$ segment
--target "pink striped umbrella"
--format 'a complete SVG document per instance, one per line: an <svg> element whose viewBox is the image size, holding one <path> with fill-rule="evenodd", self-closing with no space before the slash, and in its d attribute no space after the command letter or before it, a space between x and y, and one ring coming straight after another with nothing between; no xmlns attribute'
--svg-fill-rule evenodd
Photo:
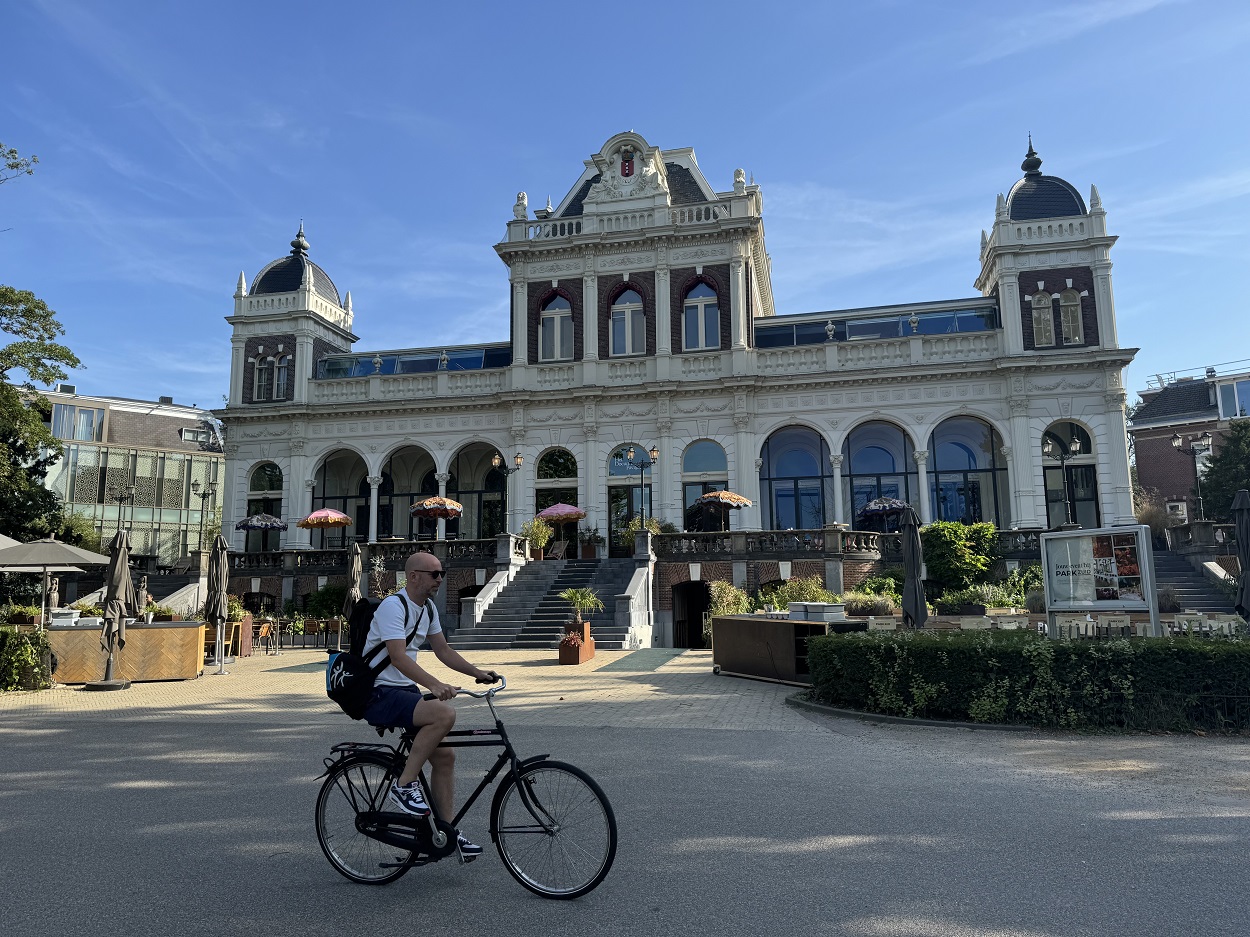
<svg viewBox="0 0 1250 937"><path fill-rule="evenodd" d="M304 519L299 521L296 526L305 529L325 529L349 526L353 523L352 519L346 514L330 508L323 508L313 512Z"/></svg>
<svg viewBox="0 0 1250 937"><path fill-rule="evenodd" d="M546 508L538 513L537 517L547 521L559 523L584 519L587 515L585 511L575 506L562 503L557 503Z"/></svg>

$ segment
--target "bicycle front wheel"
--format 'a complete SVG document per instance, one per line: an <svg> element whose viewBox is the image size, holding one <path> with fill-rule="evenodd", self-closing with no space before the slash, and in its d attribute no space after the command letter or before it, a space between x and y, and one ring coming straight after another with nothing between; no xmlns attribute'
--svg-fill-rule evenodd
<svg viewBox="0 0 1250 937"><path fill-rule="evenodd" d="M339 873L355 883L381 885L397 880L407 871L411 851L370 838L356 828L356 817L359 812L383 810L389 785L393 779L390 760L381 755L357 754L343 759L331 769L317 797L315 814L317 838L328 860Z"/></svg>
<svg viewBox="0 0 1250 937"><path fill-rule="evenodd" d="M566 763L546 760L528 765L503 781L492 808L492 833L505 868L525 887L540 896L557 899L572 899L590 892L606 877L614 859L618 834L613 810L601 789L584 771Z"/></svg>

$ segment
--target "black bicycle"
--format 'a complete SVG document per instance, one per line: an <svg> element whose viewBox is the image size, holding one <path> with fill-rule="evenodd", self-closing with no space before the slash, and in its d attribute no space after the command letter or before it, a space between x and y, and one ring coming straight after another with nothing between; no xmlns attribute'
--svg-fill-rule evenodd
<svg viewBox="0 0 1250 937"><path fill-rule="evenodd" d="M491 805L489 833L509 873L531 892L552 899L571 899L586 894L603 881L612 866L617 844L616 822L609 801L594 780L579 768L541 755L519 760L494 705L494 695L507 686L501 676L499 685L480 692L459 689L459 694L486 700L495 728L452 730L441 744L447 747L500 747L502 751L451 822L437 816L423 768L419 781L433 812L423 819L386 808L389 787L403 769L416 730L404 731L398 744L346 742L333 746L316 803L316 827L319 844L335 869L353 882L379 885L395 881L412 868L457 854L461 862L472 861L459 854L455 829L482 792L504 771Z"/></svg>

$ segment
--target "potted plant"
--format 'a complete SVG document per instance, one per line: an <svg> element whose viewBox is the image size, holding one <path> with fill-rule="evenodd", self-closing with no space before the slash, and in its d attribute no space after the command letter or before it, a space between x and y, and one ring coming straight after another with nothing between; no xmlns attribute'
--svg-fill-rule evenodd
<svg viewBox="0 0 1250 937"><path fill-rule="evenodd" d="M581 546L581 559L593 559L597 558L599 547L605 542L597 527L581 527L578 532L578 539Z"/></svg>
<svg viewBox="0 0 1250 937"><path fill-rule="evenodd" d="M542 519L536 517L523 524L519 534L529 542L531 551L531 559L543 560L543 550L555 534L553 528Z"/></svg>
<svg viewBox="0 0 1250 937"><path fill-rule="evenodd" d="M8 605L6 610L5 621L10 624L16 624L37 625L42 623L42 611L40 607L36 606Z"/></svg>
<svg viewBox="0 0 1250 937"><path fill-rule="evenodd" d="M590 627L583 617L583 612L590 610L601 610L605 607L595 591L588 587L565 588L558 596L569 603L573 610L573 617L568 625L560 646L560 663L580 663L593 657L595 650L594 642L590 634ZM571 635L577 641L569 641Z"/></svg>
<svg viewBox="0 0 1250 937"><path fill-rule="evenodd" d="M173 621L178 620L178 614L174 608L164 605L153 604L150 608L152 615L151 620L161 622Z"/></svg>

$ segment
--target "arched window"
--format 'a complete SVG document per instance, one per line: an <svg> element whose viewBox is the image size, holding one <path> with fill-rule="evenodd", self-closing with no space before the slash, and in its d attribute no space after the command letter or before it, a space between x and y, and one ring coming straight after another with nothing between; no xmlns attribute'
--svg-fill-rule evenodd
<svg viewBox="0 0 1250 937"><path fill-rule="evenodd" d="M687 351L718 349L720 345L718 300L715 292L706 283L699 283L686 294L683 311L683 349Z"/></svg>
<svg viewBox="0 0 1250 937"><path fill-rule="evenodd" d="M1084 343L1080 296L1074 289L1066 289L1060 295L1060 303L1062 338L1064 345L1079 345Z"/></svg>
<svg viewBox="0 0 1250 937"><path fill-rule="evenodd" d="M254 469L249 478L249 489L247 499L247 516L264 514L281 517L283 509L283 474L280 468L272 463L264 463ZM250 530L245 535L245 552L268 552L280 549L281 532L277 530Z"/></svg>
<svg viewBox="0 0 1250 937"><path fill-rule="evenodd" d="M918 473L913 455L914 447L909 437L897 425L883 421L869 421L852 430L843 446L843 493L849 516L844 520L854 529L864 529L870 518L861 513L868 503L879 498L891 498L915 505L919 503L920 489ZM895 529L898 521L896 515L872 515L881 518L887 529Z"/></svg>
<svg viewBox="0 0 1250 937"><path fill-rule="evenodd" d="M272 463L264 463L252 471L249 484L249 492L281 492L283 487L283 474L280 468Z"/></svg>
<svg viewBox="0 0 1250 937"><path fill-rule="evenodd" d="M1052 299L1049 293L1040 290L1032 296L1032 319L1034 347L1046 347L1055 345L1052 304Z"/></svg>
<svg viewBox="0 0 1250 937"><path fill-rule="evenodd" d="M578 467L576 459L571 452L562 448L555 448L543 453L537 462L535 490L537 512L558 503L562 503L577 506L579 502L577 485Z"/></svg>
<svg viewBox="0 0 1250 937"><path fill-rule="evenodd" d="M562 296L557 295L548 301L542 308L540 322L539 358L543 361L570 360L574 358L572 311L569 301Z"/></svg>
<svg viewBox="0 0 1250 937"><path fill-rule="evenodd" d="M290 357L285 355L277 358L275 364L275 370L273 400L286 400L289 375L289 365Z"/></svg>
<svg viewBox="0 0 1250 937"><path fill-rule="evenodd" d="M684 529L694 531L720 531L728 529L729 509L719 505L696 505L694 501L707 492L723 490L728 487L727 457L723 448L717 443L710 440L699 440L688 445L682 455L682 476L684 519Z"/></svg>
<svg viewBox="0 0 1250 937"><path fill-rule="evenodd" d="M610 323L610 355L617 356L646 354L646 323L641 296L635 290L627 290L616 298L611 308Z"/></svg>
<svg viewBox="0 0 1250 937"><path fill-rule="evenodd" d="M1048 526L1053 528L1070 522L1084 528L1100 527L1096 458L1091 437L1083 427L1071 421L1062 421L1053 424L1044 432L1041 439L1047 506Z"/></svg>
<svg viewBox="0 0 1250 937"><path fill-rule="evenodd" d="M1006 528L1009 517L1007 504L1008 479L1001 451L1002 442L996 430L981 420L969 417L956 417L944 421L935 428L929 443L929 491L933 520L969 523L987 522Z"/></svg>
<svg viewBox="0 0 1250 937"><path fill-rule="evenodd" d="M255 365L253 401L258 402L272 400L273 394L274 358L257 358Z"/></svg>
<svg viewBox="0 0 1250 937"><path fill-rule="evenodd" d="M813 430L805 427L786 427L775 432L764 442L760 472L762 527L774 530L823 528L825 521L833 519L827 505L832 505L832 480L828 447L824 439Z"/></svg>

